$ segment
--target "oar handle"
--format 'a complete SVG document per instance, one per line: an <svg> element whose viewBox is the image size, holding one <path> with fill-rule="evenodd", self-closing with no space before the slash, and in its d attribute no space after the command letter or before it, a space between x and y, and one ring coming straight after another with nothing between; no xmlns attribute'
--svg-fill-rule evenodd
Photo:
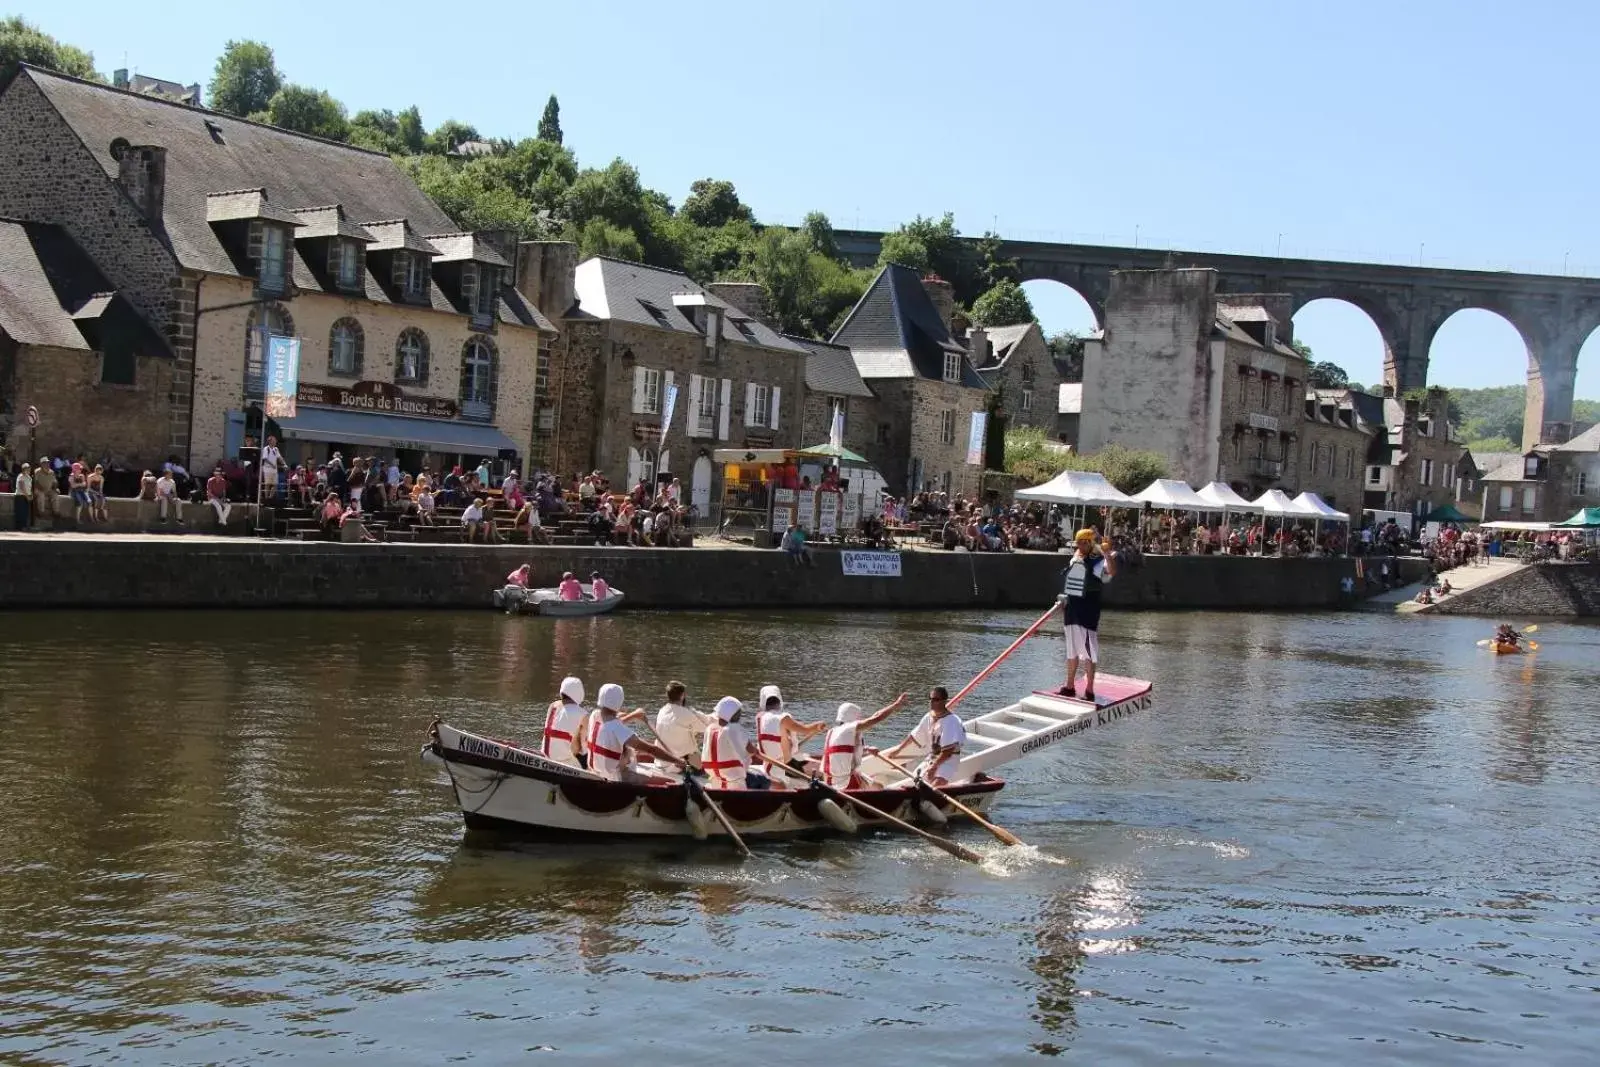
<svg viewBox="0 0 1600 1067"><path fill-rule="evenodd" d="M994 824L970 807L966 805L949 793L923 780L923 784L937 795L982 826L1007 845L1022 845L1022 841L1008 831ZM905 767L880 752L877 756L884 762L909 778L914 777Z"/></svg>
<svg viewBox="0 0 1600 1067"><path fill-rule="evenodd" d="M949 701L947 706L952 708L960 702L1004 660L1056 614L1057 607L1053 605L1044 614L953 697Z"/></svg>

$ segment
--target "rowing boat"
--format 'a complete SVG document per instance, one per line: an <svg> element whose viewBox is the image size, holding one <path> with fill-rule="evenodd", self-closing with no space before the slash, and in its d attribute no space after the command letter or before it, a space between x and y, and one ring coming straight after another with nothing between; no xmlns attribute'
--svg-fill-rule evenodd
<svg viewBox="0 0 1600 1067"><path fill-rule="evenodd" d="M488 738L435 722L426 752L444 763L468 831L536 840L629 837L706 837L726 834L681 784L635 784L610 781L580 769L549 760L512 742ZM771 790L722 790L705 787L704 792L721 808L742 837L792 837L840 828L836 806L821 789ZM937 805L947 820L966 817L938 801L925 786L909 783L898 787L851 790L851 795L879 810L903 819L922 818L924 802ZM975 779L945 790L979 813L989 808L1005 782L981 775ZM848 821L871 828L889 824L858 810Z"/></svg>
<svg viewBox="0 0 1600 1067"><path fill-rule="evenodd" d="M609 612L620 606L624 598L623 591L612 587L605 598L595 599L592 584L585 583L582 587L585 596L581 600L569 601L561 599L558 589L546 587L526 590L519 594L515 585L493 591L492 602L494 607L511 613L532 614L561 617L590 616Z"/></svg>

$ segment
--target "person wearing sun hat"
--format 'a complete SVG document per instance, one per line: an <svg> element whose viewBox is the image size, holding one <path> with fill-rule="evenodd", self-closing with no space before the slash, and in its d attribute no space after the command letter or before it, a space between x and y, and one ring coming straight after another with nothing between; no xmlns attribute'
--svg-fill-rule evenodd
<svg viewBox="0 0 1600 1067"><path fill-rule="evenodd" d="M1079 529L1075 537L1075 550L1064 573L1064 588L1060 598L1067 649L1067 676L1065 684L1057 691L1061 696L1076 696L1075 685L1079 660L1085 660L1084 699L1094 702L1094 683L1098 660L1098 629L1103 585L1116 575L1116 556L1108 539L1096 546L1097 535L1093 529Z"/></svg>

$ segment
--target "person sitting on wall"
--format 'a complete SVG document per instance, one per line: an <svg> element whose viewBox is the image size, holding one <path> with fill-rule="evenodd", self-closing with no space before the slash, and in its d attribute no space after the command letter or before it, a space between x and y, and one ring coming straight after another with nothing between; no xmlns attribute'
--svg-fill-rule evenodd
<svg viewBox="0 0 1600 1067"><path fill-rule="evenodd" d="M475 498L464 510L461 521L466 532L468 544L476 541L483 530L485 519L484 501L480 498Z"/></svg>
<svg viewBox="0 0 1600 1067"><path fill-rule="evenodd" d="M814 566L810 550L806 547L806 536L804 528L798 525L794 525L787 528L783 536L781 545L782 549L790 558L794 565Z"/></svg>

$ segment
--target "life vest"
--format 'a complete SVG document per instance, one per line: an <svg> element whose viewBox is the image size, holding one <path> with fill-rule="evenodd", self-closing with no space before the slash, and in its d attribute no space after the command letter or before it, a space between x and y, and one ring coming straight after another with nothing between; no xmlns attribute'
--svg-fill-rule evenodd
<svg viewBox="0 0 1600 1067"><path fill-rule="evenodd" d="M827 784L836 788L851 788L860 785L856 771L860 756L861 741L856 721L839 725L829 730L825 736L822 760L824 779Z"/></svg>
<svg viewBox="0 0 1600 1067"><path fill-rule="evenodd" d="M770 759L783 763L783 736L782 721L784 713L780 712L763 712L757 716L757 741L759 750Z"/></svg>
<svg viewBox="0 0 1600 1067"><path fill-rule="evenodd" d="M1068 567L1064 587L1064 595L1073 598L1098 600L1103 587L1103 582L1094 572L1095 556L1084 559L1074 558Z"/></svg>
<svg viewBox="0 0 1600 1067"><path fill-rule="evenodd" d="M541 745L541 752L546 758L574 766L578 766L574 741L575 735L580 727L585 711L580 705L556 701L548 707Z"/></svg>
<svg viewBox="0 0 1600 1067"><path fill-rule="evenodd" d="M624 753L621 749L613 749L602 745L599 740L600 729L607 723L596 713L588 738L588 770L610 780L620 779Z"/></svg>
<svg viewBox="0 0 1600 1067"><path fill-rule="evenodd" d="M707 730L702 749L702 768L708 775L713 786L720 789L744 788L744 772L749 758L747 753L739 749L724 737L727 731L726 725L716 725Z"/></svg>

